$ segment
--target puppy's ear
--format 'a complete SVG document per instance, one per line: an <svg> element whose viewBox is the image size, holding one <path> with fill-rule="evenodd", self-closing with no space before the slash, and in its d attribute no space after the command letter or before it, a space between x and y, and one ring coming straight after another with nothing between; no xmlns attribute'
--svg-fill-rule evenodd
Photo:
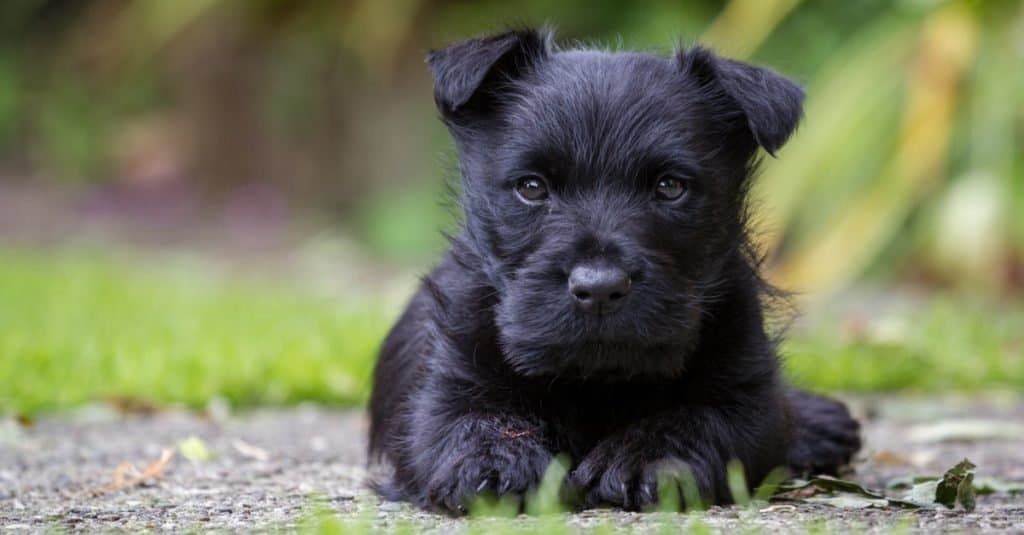
<svg viewBox="0 0 1024 535"><path fill-rule="evenodd" d="M516 78L550 54L551 33L546 30L527 29L508 32L492 36L463 41L429 53L428 60L434 79L434 96L438 107L445 119L452 119L471 108L478 111L487 109L499 89L506 80Z"/></svg>
<svg viewBox="0 0 1024 535"><path fill-rule="evenodd" d="M717 86L742 112L749 130L755 142L773 156L785 143L797 126L802 115L803 91L795 82L770 70L717 56L705 48L699 46L677 53L680 66L684 73L694 78L703 86Z"/></svg>

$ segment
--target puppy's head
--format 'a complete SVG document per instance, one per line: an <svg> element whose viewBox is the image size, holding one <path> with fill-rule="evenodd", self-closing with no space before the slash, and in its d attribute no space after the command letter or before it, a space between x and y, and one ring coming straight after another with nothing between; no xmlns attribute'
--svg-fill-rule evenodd
<svg viewBox="0 0 1024 535"><path fill-rule="evenodd" d="M772 153L782 146L799 121L803 94L796 84L770 71L718 57L699 47L681 51L669 58L645 54L555 49L546 31L522 30L458 43L430 55L437 105L456 142L463 179L464 236L499 295L496 319L507 361L522 374L657 375L679 373L696 344L707 307L719 293L745 243L744 196L759 146Z"/></svg>

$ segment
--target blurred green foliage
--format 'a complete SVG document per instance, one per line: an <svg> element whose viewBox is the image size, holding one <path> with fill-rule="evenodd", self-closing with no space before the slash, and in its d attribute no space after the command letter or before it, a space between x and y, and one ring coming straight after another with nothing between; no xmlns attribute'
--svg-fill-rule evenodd
<svg viewBox="0 0 1024 535"><path fill-rule="evenodd" d="M552 23L567 46L577 43L668 52L673 45L702 41L727 54L771 65L807 84L807 121L777 161L767 161L757 192L763 209L763 242L773 261L773 278L788 287L808 291L834 291L868 275L1000 293L1024 287L1024 97L1024 6L1017 0L800 1L796 0L585 1L463 2L448 0L250 1L18 0L0 5L0 161L19 162L41 177L91 184L150 180L154 167L190 185L212 206L253 182L270 183L305 207L330 214L377 250L395 258L421 260L434 255L440 245L435 229L451 225L451 213L437 207L444 173L454 166L437 161L450 145L432 110L430 79L421 59L426 49L511 24Z"/></svg>
<svg viewBox="0 0 1024 535"><path fill-rule="evenodd" d="M704 41L722 53L772 66L807 86L806 121L777 159L766 159L755 191L759 240L768 254L769 277L782 286L817 298L856 284L899 284L985 295L989 298L934 298L904 316L879 318L851 330L842 317L796 333L785 347L790 375L806 386L859 391L906 388L929 390L1024 387L1024 322L1018 298L1024 290L1024 6L1017 0L802 1L797 0L587 1L325 0L297 1L16 0L0 3L0 195L11 176L26 177L38 189L77 196L143 191L144 195L110 195L115 210L144 197L139 213L159 212L157 203L191 194L206 212L169 210L162 225L198 230L249 192L279 196L252 209L261 232L274 235L276 220L265 207L289 206L291 219L325 216L390 262L422 265L437 255L459 214L446 204L445 177L454 173L450 144L433 108L425 50L512 24L552 23L564 46L589 45L669 53L674 46ZM200 405L219 395L239 404L290 402L305 399L354 404L365 399L374 352L397 308L370 296L331 299L301 288L227 279L195 268L142 267L77 252L27 253L0 249L0 409L32 412L112 397ZM72 220L75 231L88 227L72 210L47 216Z"/></svg>

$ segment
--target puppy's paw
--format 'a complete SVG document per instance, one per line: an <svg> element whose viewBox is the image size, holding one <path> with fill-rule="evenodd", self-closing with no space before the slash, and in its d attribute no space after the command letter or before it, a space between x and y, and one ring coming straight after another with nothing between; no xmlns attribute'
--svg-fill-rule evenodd
<svg viewBox="0 0 1024 535"><path fill-rule="evenodd" d="M861 446L860 425L850 414L846 406L839 401L800 391L794 391L788 394L795 418L795 437L789 453L789 465L796 475L828 474L836 475L840 468L848 464Z"/></svg>
<svg viewBox="0 0 1024 535"><path fill-rule="evenodd" d="M659 449L651 444L622 439L607 439L590 452L570 475L569 484L580 500L583 507L613 506L635 511L649 510L659 503L659 480L677 480L687 470L697 478L699 487L701 478L697 472L700 468L697 464L685 461L677 456L669 454L651 454ZM681 503L672 506L678 507Z"/></svg>
<svg viewBox="0 0 1024 535"><path fill-rule="evenodd" d="M476 498L484 496L499 497L511 497L521 504L526 493L537 486L554 456L533 438L507 436L469 439L455 451L446 454L446 458L438 460L438 468L426 484L424 500L428 506L436 510L458 515L466 513Z"/></svg>

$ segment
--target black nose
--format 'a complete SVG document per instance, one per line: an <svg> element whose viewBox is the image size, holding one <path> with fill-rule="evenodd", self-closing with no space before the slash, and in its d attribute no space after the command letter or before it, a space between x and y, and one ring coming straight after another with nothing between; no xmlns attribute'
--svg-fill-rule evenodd
<svg viewBox="0 0 1024 535"><path fill-rule="evenodd" d="M579 307L586 312L594 314L609 314L619 309L630 291L631 281L629 274L621 268L605 265L584 264L573 268L570 274L568 284L569 290Z"/></svg>

